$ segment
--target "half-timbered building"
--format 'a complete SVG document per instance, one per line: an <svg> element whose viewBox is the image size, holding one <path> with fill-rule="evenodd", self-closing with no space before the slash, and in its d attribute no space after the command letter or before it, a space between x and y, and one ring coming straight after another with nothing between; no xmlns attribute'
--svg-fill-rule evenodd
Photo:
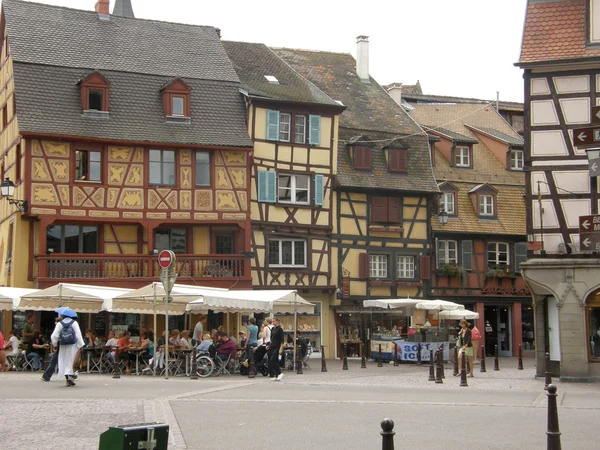
<svg viewBox="0 0 600 450"><path fill-rule="evenodd" d="M598 236L593 225L582 226L580 235L580 217L598 214L600 188L593 160L598 158L598 148L590 150L589 154L574 141L587 139L577 129L597 122L590 109L600 103L600 2L596 0L528 0L520 60L517 65L525 69L524 80L526 116L525 127L525 162L527 173L527 230L529 241L529 260L524 266L524 275L532 289L535 309L538 373L543 373L545 352L549 352L552 372L566 378L588 379L600 376L600 261L598 257Z"/></svg>
<svg viewBox="0 0 600 450"><path fill-rule="evenodd" d="M295 71L264 44L224 41L224 46L242 82L241 91L247 106L248 131L254 143L252 159L251 200L252 238L252 280L254 288L267 289L295 289L315 305L315 314L301 316L298 321L298 332L301 337L308 338L317 350L323 344L330 355L329 331L331 322L330 303L334 298L336 286L333 273L331 236L333 228L334 183L336 172L338 115L345 109ZM291 334L294 330L293 319L283 318L284 331Z"/></svg>
<svg viewBox="0 0 600 450"><path fill-rule="evenodd" d="M12 0L2 1L1 96L3 127L0 151L0 175L6 184L15 185L14 198L25 201L15 206L4 199L0 204L0 256L3 285L43 288L61 281L133 288L144 286L159 277L155 253L165 248L176 252L179 282L220 287L251 288L250 261L239 253L250 250L250 155L252 144L247 132L244 103L239 94L240 81L221 43L217 28L133 19L130 2L119 2L118 15L109 15L109 0L98 0L95 11L85 11Z"/></svg>
<svg viewBox="0 0 600 450"><path fill-rule="evenodd" d="M342 344L348 345L348 355L360 355L362 343L367 343L374 332L387 328L401 330L407 326L400 314L388 313L384 319L371 320L371 313L363 314L362 300L372 298L423 297L428 290L430 275L430 238L429 234L430 210L434 196L439 192L433 176L429 156L427 135L387 94L383 88L368 74L368 38L361 35L358 39L357 60L348 54L286 49L274 49L278 54L297 71L335 100L341 102L347 108L340 117L332 240L332 284L338 285L338 298L335 312L338 353Z"/></svg>

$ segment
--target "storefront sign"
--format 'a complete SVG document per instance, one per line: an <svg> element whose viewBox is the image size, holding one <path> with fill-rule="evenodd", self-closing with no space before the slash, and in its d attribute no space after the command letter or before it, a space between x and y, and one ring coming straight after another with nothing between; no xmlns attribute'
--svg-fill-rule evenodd
<svg viewBox="0 0 600 450"><path fill-rule="evenodd" d="M507 288L501 287L487 287L482 289L482 294L487 295L531 295L531 291L528 288L516 289L508 287Z"/></svg>
<svg viewBox="0 0 600 450"><path fill-rule="evenodd" d="M350 292L350 277L343 277L342 280L342 298L347 299L345 298L349 298Z"/></svg>
<svg viewBox="0 0 600 450"><path fill-rule="evenodd" d="M400 360L408 362L417 362L418 347L419 343L415 342L398 341L387 341L371 340L371 352L373 357L377 358L379 350L379 345L380 343L384 360L391 360L391 355L395 354L394 343L396 343L400 357ZM421 342L421 361L429 361L430 354L430 350L436 351L440 345L443 345L444 360L449 360L450 356L450 342Z"/></svg>

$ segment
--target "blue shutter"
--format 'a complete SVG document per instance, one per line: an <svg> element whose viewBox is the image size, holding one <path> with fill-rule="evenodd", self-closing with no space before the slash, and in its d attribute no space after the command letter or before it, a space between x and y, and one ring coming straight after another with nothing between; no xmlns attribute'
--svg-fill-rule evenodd
<svg viewBox="0 0 600 450"><path fill-rule="evenodd" d="M520 272L520 264L527 261L527 242L517 242L519 243L515 243L515 266L514 270L517 272Z"/></svg>
<svg viewBox="0 0 600 450"><path fill-rule="evenodd" d="M321 116L317 115L309 115L309 145L320 145L321 138L320 135Z"/></svg>
<svg viewBox="0 0 600 450"><path fill-rule="evenodd" d="M267 128L266 139L275 141L279 140L279 129L280 115L279 111L269 110L267 112Z"/></svg>
<svg viewBox="0 0 600 450"><path fill-rule="evenodd" d="M465 240L461 242L462 269L466 270L472 270L473 242L471 240Z"/></svg>
<svg viewBox="0 0 600 450"><path fill-rule="evenodd" d="M324 201L324 176L319 174L315 176L315 190L314 197L315 205L318 206L322 206Z"/></svg>
<svg viewBox="0 0 600 450"><path fill-rule="evenodd" d="M276 203L276 172L272 171L259 171L258 174L258 202Z"/></svg>

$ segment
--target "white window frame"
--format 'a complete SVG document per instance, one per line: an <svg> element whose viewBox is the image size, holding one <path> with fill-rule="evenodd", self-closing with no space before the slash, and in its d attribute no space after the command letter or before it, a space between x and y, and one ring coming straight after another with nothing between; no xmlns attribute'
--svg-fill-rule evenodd
<svg viewBox="0 0 600 450"><path fill-rule="evenodd" d="M304 115L294 115L294 142L298 144L306 144L306 137L307 117ZM300 126L301 131L298 130ZM302 123L299 123L299 119L300 121Z"/></svg>
<svg viewBox="0 0 600 450"><path fill-rule="evenodd" d="M311 197L311 175L282 173L277 175L277 193L278 201L282 203L309 205ZM281 200L279 194L280 189L285 189L291 191L290 200ZM298 188L297 183L298 177L306 177L307 181L306 188ZM280 187L280 181L281 177L290 177L291 182L289 188L288 186ZM299 191L306 192L307 194L307 201L297 201L297 195Z"/></svg>
<svg viewBox="0 0 600 450"><path fill-rule="evenodd" d="M456 167L470 167L470 148L467 146L456 146L455 149L455 163Z"/></svg>
<svg viewBox="0 0 600 450"><path fill-rule="evenodd" d="M387 279L388 277L389 255L385 254L369 254L369 274L370 278L375 279Z"/></svg>
<svg viewBox="0 0 600 450"><path fill-rule="evenodd" d="M267 249L267 261L269 267L274 267L307 268L307 241L302 239L269 239ZM282 261L283 257L282 248L284 242L291 242L292 256L291 255L292 264L284 264ZM270 262L270 248L273 242L278 242L279 264L274 264ZM304 262L301 264L296 264L295 261L296 242L303 242Z"/></svg>
<svg viewBox="0 0 600 450"><path fill-rule="evenodd" d="M480 216L494 216L494 195L490 194L479 194L479 212Z"/></svg>
<svg viewBox="0 0 600 450"><path fill-rule="evenodd" d="M279 141L286 142L290 142L291 132L292 122L291 124L292 114L288 113L280 113L279 126ZM285 116L286 120L283 120Z"/></svg>
<svg viewBox="0 0 600 450"><path fill-rule="evenodd" d="M522 171L524 168L524 151L522 150L511 150L510 155L510 166L512 170L517 170Z"/></svg>
<svg viewBox="0 0 600 450"><path fill-rule="evenodd" d="M415 256L397 255L396 258L396 269L397 279L415 279Z"/></svg>
<svg viewBox="0 0 600 450"><path fill-rule="evenodd" d="M443 192L440 201L440 212L444 211L445 212L450 215L454 215L456 210L455 209L455 192ZM448 207L451 205L451 208Z"/></svg>
<svg viewBox="0 0 600 450"><path fill-rule="evenodd" d="M438 240L437 245L437 257L436 259L438 267L444 264L458 264L458 242L454 240ZM454 256L450 257L450 252L454 252Z"/></svg>
<svg viewBox="0 0 600 450"><path fill-rule="evenodd" d="M510 266L510 244L503 242L489 242L487 246L487 251L488 267L496 269L505 267ZM506 262L500 262L500 255L505 253L506 257ZM490 258L490 254L495 254L494 260Z"/></svg>

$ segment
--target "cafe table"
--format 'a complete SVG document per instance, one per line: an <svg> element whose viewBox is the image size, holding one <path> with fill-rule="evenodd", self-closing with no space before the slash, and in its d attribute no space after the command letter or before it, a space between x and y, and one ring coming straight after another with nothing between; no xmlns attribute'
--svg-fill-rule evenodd
<svg viewBox="0 0 600 450"><path fill-rule="evenodd" d="M136 369L136 375L139 375L139 357L141 353L144 350L140 347L129 347L127 351L129 352L127 353L134 354L135 356L136 362L135 367L136 365L135 371Z"/></svg>

